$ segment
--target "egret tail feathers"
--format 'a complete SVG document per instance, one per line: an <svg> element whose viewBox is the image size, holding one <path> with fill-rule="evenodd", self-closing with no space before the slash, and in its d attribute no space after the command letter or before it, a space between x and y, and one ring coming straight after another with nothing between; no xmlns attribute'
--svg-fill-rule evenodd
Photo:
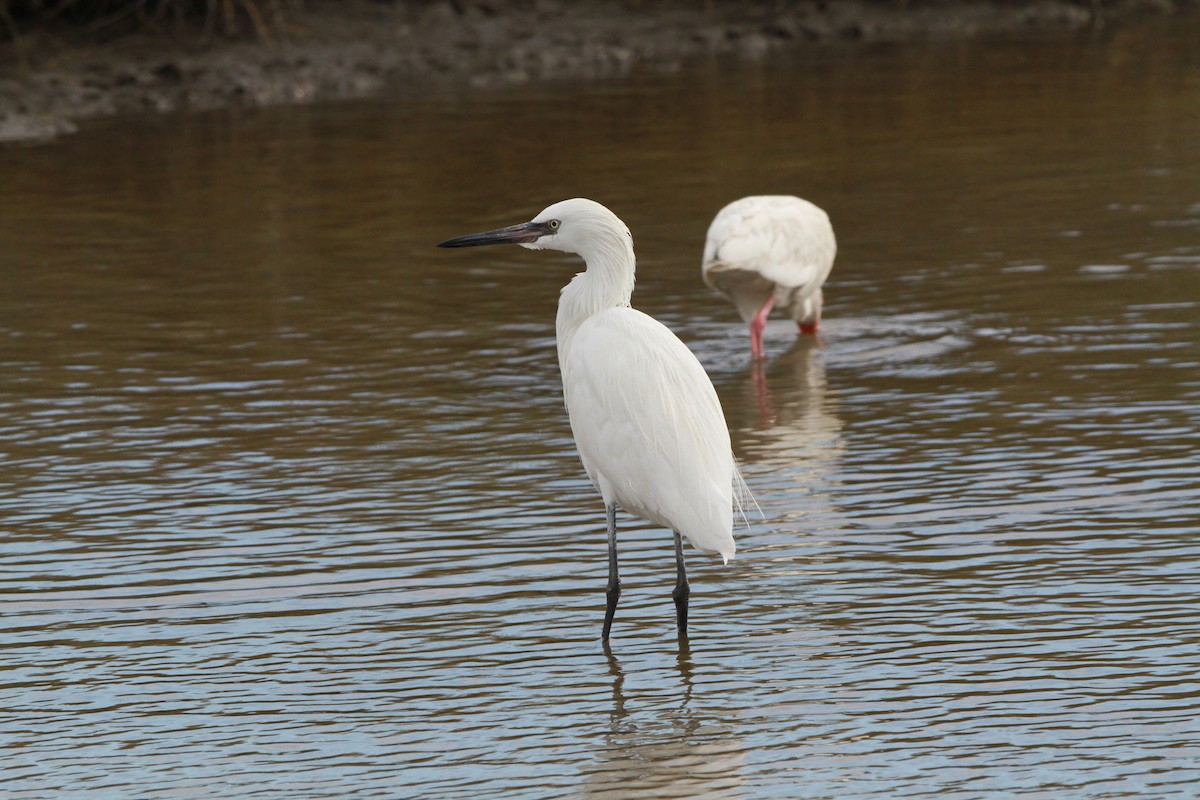
<svg viewBox="0 0 1200 800"><path fill-rule="evenodd" d="M737 514L741 519L743 527L748 529L750 525L747 514L748 507L752 506L760 518L765 519L765 515L742 476L740 470L735 462L732 475L733 491L733 499Z"/></svg>

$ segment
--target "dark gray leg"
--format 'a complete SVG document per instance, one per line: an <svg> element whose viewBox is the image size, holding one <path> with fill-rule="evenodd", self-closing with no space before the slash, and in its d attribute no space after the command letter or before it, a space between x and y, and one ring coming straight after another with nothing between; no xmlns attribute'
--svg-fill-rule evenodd
<svg viewBox="0 0 1200 800"><path fill-rule="evenodd" d="M688 604L690 593L690 589L687 578L684 560L681 534L677 531L673 531L675 548L677 571L677 582L672 594L677 610L677 624L679 635L686 638L687 634Z"/></svg>
<svg viewBox="0 0 1200 800"><path fill-rule="evenodd" d="M606 507L609 556L609 574L606 595L607 600L606 611L602 632L602 640L607 642L610 632L616 608L621 592L621 587L618 569L616 541L616 528L615 519L616 509L615 504L611 504Z"/></svg>

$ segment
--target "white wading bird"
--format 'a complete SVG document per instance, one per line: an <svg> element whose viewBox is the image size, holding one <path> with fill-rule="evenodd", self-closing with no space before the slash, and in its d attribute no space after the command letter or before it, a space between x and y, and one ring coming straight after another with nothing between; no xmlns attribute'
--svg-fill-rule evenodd
<svg viewBox="0 0 1200 800"><path fill-rule="evenodd" d="M620 593L615 520L616 508L673 530L677 573L674 595L679 635L686 638L689 590L680 534L699 550L719 553L726 562L736 551L732 528L735 483L741 488L723 412L711 380L692 352L666 326L630 306L635 280L635 259L631 234L625 224L604 206L588 199L570 199L550 205L530 222L444 241L438 247L463 247L513 242L529 249L549 249L579 254L587 266L561 292L556 321L557 346L566 406L577 448L586 473L600 493L606 506L609 562L606 611L601 638L607 642Z"/></svg>
<svg viewBox="0 0 1200 800"><path fill-rule="evenodd" d="M797 322L801 333L815 333L818 328L823 300L822 285L832 269L837 244L827 213L808 201L792 196L751 196L734 201L720 210L708 229L702 262L702 272L705 283L723 293L734 303L750 330L752 357L762 358L762 335L768 314L777 304Z"/></svg>

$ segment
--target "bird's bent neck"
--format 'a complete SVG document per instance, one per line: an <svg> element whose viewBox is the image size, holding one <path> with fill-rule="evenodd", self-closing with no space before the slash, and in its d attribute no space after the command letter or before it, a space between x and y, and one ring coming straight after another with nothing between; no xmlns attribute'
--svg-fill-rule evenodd
<svg viewBox="0 0 1200 800"><path fill-rule="evenodd" d="M576 275L561 293L558 309L556 328L560 359L569 347L571 340L581 324L593 315L609 308L630 306L635 280L635 259L632 244L627 235L615 234L597 239L587 253L582 253L587 270Z"/></svg>

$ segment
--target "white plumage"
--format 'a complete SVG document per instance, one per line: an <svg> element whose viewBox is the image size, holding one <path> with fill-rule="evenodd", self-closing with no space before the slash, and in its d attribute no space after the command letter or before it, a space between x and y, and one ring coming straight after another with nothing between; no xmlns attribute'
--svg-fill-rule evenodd
<svg viewBox="0 0 1200 800"><path fill-rule="evenodd" d="M762 332L771 309L777 305L794 319L802 332L815 333L819 323L823 301L822 287L832 268L836 252L836 240L827 214L816 205L796 196L749 196L730 203L718 212L708 229L702 261L702 272L705 283L727 295L750 328L752 356L762 357Z"/></svg>
<svg viewBox="0 0 1200 800"><path fill-rule="evenodd" d="M693 353L664 325L629 306L636 276L632 236L619 218L602 205L586 199L571 199L549 206L528 223L445 241L440 246L456 247L511 242L532 249L553 249L579 254L587 266L561 292L556 324L557 345L565 399L572 430L585 471L604 499L608 515L609 567L608 603L602 637L607 640L620 589L616 558L615 507L674 530L677 562L676 605L680 635L686 635L688 589L680 536L699 549L717 553L727 560L737 549L732 534L735 483L740 483L721 406L711 381Z"/></svg>
<svg viewBox="0 0 1200 800"><path fill-rule="evenodd" d="M585 470L607 504L615 503L627 512L679 532L700 550L715 552L727 560L736 550L732 532L733 457L724 417L711 381L692 353L667 327L641 312L628 307L616 307L593 314L559 347L565 399L576 444Z"/></svg>

